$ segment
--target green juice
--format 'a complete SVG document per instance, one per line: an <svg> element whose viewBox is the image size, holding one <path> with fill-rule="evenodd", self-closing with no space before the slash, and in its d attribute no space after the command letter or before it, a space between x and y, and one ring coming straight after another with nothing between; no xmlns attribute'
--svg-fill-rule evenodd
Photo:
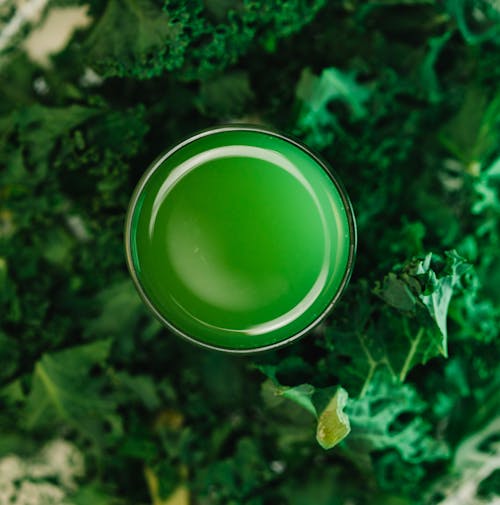
<svg viewBox="0 0 500 505"><path fill-rule="evenodd" d="M327 310L346 284L352 264L355 244L354 222L348 200L332 177L315 157L299 145L277 134L249 127L226 127L202 133L183 143L155 163L140 182L129 209L126 239L129 267L140 293L156 315L175 332L206 346L235 351L261 350L288 341L307 331Z"/></svg>

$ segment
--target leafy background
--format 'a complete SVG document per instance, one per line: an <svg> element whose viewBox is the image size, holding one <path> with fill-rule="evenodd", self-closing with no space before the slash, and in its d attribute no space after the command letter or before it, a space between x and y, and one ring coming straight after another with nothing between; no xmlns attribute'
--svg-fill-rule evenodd
<svg viewBox="0 0 500 505"><path fill-rule="evenodd" d="M76 31L64 48L43 61L28 57L23 42L53 10L74 7L78 0L41 1L42 15L38 20L11 0L0 4L0 456L0 504L307 505L463 505L500 503L500 266L500 4L495 0L118 0L81 2L92 22ZM343 179L356 210L359 232L358 258L350 287L332 316L298 344L254 358L231 357L194 348L169 334L145 311L127 275L122 247L124 215L132 189L148 163L169 146L198 129L233 120L263 124L297 136L326 157Z"/></svg>

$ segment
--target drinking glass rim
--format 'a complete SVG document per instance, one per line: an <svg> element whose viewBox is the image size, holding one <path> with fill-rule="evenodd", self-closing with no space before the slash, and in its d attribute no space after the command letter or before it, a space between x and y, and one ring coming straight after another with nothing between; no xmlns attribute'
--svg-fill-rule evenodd
<svg viewBox="0 0 500 505"><path fill-rule="evenodd" d="M300 141L288 135L260 126L239 123L220 125L201 130L185 138L152 161L137 183L130 199L125 219L124 244L127 267L137 291L144 304L157 319L174 334L200 347L225 353L244 355L267 351L283 347L292 343L303 337L319 324L329 315L344 293L352 274L357 248L357 235L356 222L353 207L343 183L338 177L336 173L322 157ZM310 323L300 331L289 337L279 341L254 348L244 348L240 349L221 346L201 341L179 329L161 314L151 301L142 286L137 274L132 257L131 244L132 221L139 198L149 179L163 163L169 157L186 146L202 138L213 134L234 131L247 131L265 134L278 138L293 145L303 151L317 163L326 173L338 191L345 209L350 237L347 262L341 282L335 294L323 311Z"/></svg>

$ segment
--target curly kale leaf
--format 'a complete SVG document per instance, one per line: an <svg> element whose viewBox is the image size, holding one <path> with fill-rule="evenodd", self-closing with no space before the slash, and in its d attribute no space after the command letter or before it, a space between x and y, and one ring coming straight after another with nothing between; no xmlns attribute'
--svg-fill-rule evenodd
<svg viewBox="0 0 500 505"><path fill-rule="evenodd" d="M376 287L375 292L389 305L400 311L403 318L405 314L416 319L419 327L416 334L411 335L410 324L407 319L402 319L405 336L409 339L410 346L399 375L402 381L410 369L418 363L426 363L430 358L440 354L447 358L448 353L447 346L448 333L447 328L447 318L449 306L453 294L462 288L461 280L464 275L472 267L454 251L445 252L445 258L444 262L437 257L432 265L433 255L429 254L422 260L412 261L403 268L398 274L390 273L384 280L383 284Z"/></svg>
<svg viewBox="0 0 500 505"><path fill-rule="evenodd" d="M418 393L413 385L399 383L384 372L379 371L374 376L362 398L350 399L345 409L351 423L351 432L340 449L340 453L344 455L364 472L373 475L382 489L399 492L403 489L409 494L419 494L419 483L428 475L432 475L432 465L449 458L450 450L445 440L441 439L430 423L425 418L428 403Z"/></svg>
<svg viewBox="0 0 500 505"><path fill-rule="evenodd" d="M2 286L0 297L0 346L12 349L1 356L14 358L0 372L0 379L13 379L16 373L23 374L41 354L82 341L87 319L98 302L94 295L104 286L118 277L123 278L122 234L124 213L130 192L130 160L142 148L146 127L141 106L119 111L104 107L88 107L77 105L57 108L36 105L15 110L0 125L0 137L8 147L0 153L0 163L5 169L0 170L1 199L0 208L0 279ZM20 356L16 349L23 349Z"/></svg>
<svg viewBox="0 0 500 505"><path fill-rule="evenodd" d="M430 424L423 420L422 414L427 407L426 402L420 398L413 386L400 384L395 378L379 369L372 377L362 397L350 400L346 391L342 387L317 388L309 384L304 384L294 387L281 386L276 380L274 367L261 366L260 369L270 378L263 388L268 405L278 408L285 408L281 399L286 398L303 408L317 419L316 438L319 444L325 449L329 449L346 439L340 449L360 467L371 467L371 456L377 453L395 451L400 459L406 463L417 466L425 462L435 461L448 457L449 451L445 443L433 437Z"/></svg>
<svg viewBox="0 0 500 505"><path fill-rule="evenodd" d="M312 19L324 4L325 0L315 0L311 2L296 0L289 2L247 0L243 2L210 2L194 1L165 0L162 10L149 0L127 0L123 2L111 0L97 22L86 42L89 63L105 76L132 76L144 79L159 75L165 71L175 71L185 79L197 79L211 75L234 63L257 42L272 50L276 46L276 41L297 31Z"/></svg>
<svg viewBox="0 0 500 505"><path fill-rule="evenodd" d="M346 411L351 421L352 431L346 443L349 451L353 451L353 455L360 458L372 452L390 449L396 450L404 461L416 464L426 461L433 461L447 456L449 451L445 445L430 436L431 426L424 421L421 416L426 407L426 402L420 398L413 386L406 384L398 384L387 374L378 371L374 376L362 398L350 399L346 407Z"/></svg>
<svg viewBox="0 0 500 505"><path fill-rule="evenodd" d="M46 107L38 104L27 107L20 108L11 113L9 120L0 124L0 137L6 141L17 137L18 149L6 149L2 156L8 169L2 175L2 179L7 183L11 182L10 177L20 182L26 174L26 169L30 169L32 174L36 174L36 179L46 176L49 166L49 157L62 136L91 118L99 114L101 110L97 108L74 105L67 107Z"/></svg>
<svg viewBox="0 0 500 505"><path fill-rule="evenodd" d="M500 156L489 166L479 174L473 184L474 190L477 196L477 200L473 205L471 210L475 214L482 214L488 212L494 213L495 215L500 217Z"/></svg>
<svg viewBox="0 0 500 505"><path fill-rule="evenodd" d="M297 123L297 134L303 135L307 143L318 148L323 148L333 141L335 128L341 127L329 106L335 101L342 103L348 107L351 119L355 121L364 117L368 113L365 104L371 94L368 88L357 83L353 75L332 67L323 70L320 76L314 76L308 68L303 71L296 91L297 96L302 102L302 108Z"/></svg>
<svg viewBox="0 0 500 505"><path fill-rule="evenodd" d="M461 279L471 266L454 251L446 253L444 261L430 254L423 259L414 260L388 274L382 283L377 284L373 292L385 303L381 305L371 298L367 282L361 282L351 287L349 305L344 307L341 314L339 310L333 323L326 331L327 342L331 342L333 350L327 358L328 365L339 378L341 383L353 394L358 391L361 396L365 395L374 374L382 368L402 382L414 366L421 364L438 355L447 356L447 332L446 321L451 298L454 293L461 290Z"/></svg>
<svg viewBox="0 0 500 505"><path fill-rule="evenodd" d="M170 24L169 16L151 0L110 0L87 40L88 58L97 71L107 76L123 76L132 72L135 76L140 72L140 77L147 78L159 74L163 69L168 45L176 31ZM175 68L175 58L171 57L171 67Z"/></svg>
<svg viewBox="0 0 500 505"><path fill-rule="evenodd" d="M482 505L488 503L496 503L500 498L498 483L498 478L500 470L500 415L491 419L479 430L463 439L456 451L451 474L448 478L443 478L433 487L432 491L428 496L426 502L441 505L456 505L464 503L472 505ZM435 496L445 496L438 503Z"/></svg>
<svg viewBox="0 0 500 505"><path fill-rule="evenodd" d="M428 313L436 327L434 334L436 341L437 348L441 354L447 357L447 341L448 337L447 326L447 318L449 305L454 292L462 287L461 280L464 274L470 270L471 265L467 263L465 259L461 257L454 251L446 252L446 262L441 271L437 274L431 267L432 255L428 255L423 262L419 264L415 273L416 276L424 276L425 282L425 291L419 294L420 300L428 310Z"/></svg>

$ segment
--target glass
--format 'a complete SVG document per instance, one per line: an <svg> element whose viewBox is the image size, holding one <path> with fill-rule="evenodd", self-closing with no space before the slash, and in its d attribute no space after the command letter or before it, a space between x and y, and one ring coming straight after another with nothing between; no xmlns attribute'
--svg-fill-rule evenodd
<svg viewBox="0 0 500 505"><path fill-rule="evenodd" d="M173 332L204 347L236 353L262 351L287 344L304 335L327 315L337 302L348 282L353 267L356 245L356 230L353 210L344 188L324 162L300 143L281 134L257 127L229 125L197 133L164 154L151 165L139 182L131 199L126 221L125 244L128 267L141 297L158 319Z"/></svg>

